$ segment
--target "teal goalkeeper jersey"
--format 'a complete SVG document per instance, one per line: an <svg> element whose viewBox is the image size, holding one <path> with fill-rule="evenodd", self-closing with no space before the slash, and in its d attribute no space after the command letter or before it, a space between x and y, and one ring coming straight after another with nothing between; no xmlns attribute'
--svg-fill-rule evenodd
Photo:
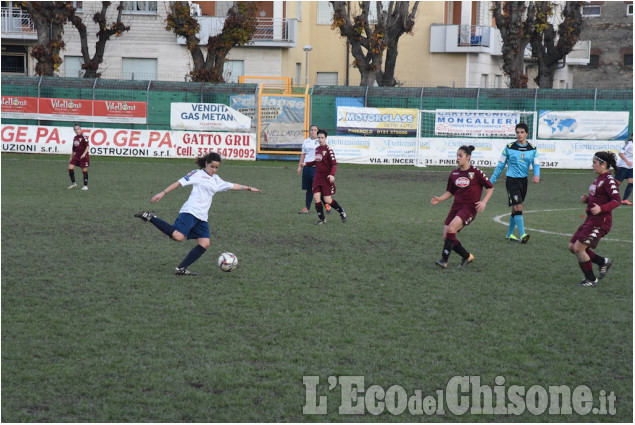
<svg viewBox="0 0 635 425"><path fill-rule="evenodd" d="M529 167L532 166L534 175L540 178L540 165L538 159L538 150L531 144L521 145L516 141L507 145L504 149L500 158L497 166L490 179L491 183L495 183L507 164L507 177L518 178L527 178L529 173Z"/></svg>

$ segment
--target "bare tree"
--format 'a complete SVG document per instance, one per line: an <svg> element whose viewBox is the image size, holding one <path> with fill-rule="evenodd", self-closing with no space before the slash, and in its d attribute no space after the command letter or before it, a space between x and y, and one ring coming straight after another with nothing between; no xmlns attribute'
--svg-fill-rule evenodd
<svg viewBox="0 0 635 425"><path fill-rule="evenodd" d="M256 30L259 2L238 2L228 10L227 16L221 33L208 38L206 51L207 55L205 55L201 46L201 40L197 37L200 27L197 20L191 16L189 2L177 1L169 3L171 12L166 19L167 24L166 29L186 39L186 45L192 57L194 69L190 73L192 81L224 82L223 73L223 66L231 48L247 44Z"/></svg>
<svg viewBox="0 0 635 425"><path fill-rule="evenodd" d="M398 45L399 39L404 33L412 34L419 1L414 1L411 10L409 1L390 1L386 10L382 1L376 1L376 14L377 22L373 24L369 21L370 7L371 1L359 1L359 11L351 18L351 2L345 1L331 1L334 11L332 28L339 30L341 36L347 39L351 47L351 53L355 59L352 65L359 70L361 77L361 86L367 86L377 84L381 86L394 86L398 84L395 78L395 70L398 53ZM386 54L385 63L383 56L385 50Z"/></svg>
<svg viewBox="0 0 635 425"><path fill-rule="evenodd" d="M503 70L510 78L509 88L527 88L528 77L525 73L524 63L525 49L529 43L535 21L534 2L529 2L529 6L526 1L505 1L507 2L493 1L492 10L497 27L500 31L503 43L502 48Z"/></svg>
<svg viewBox="0 0 635 425"><path fill-rule="evenodd" d="M49 76L53 76L62 62L60 52L65 49L65 44L63 40L64 26L71 18L75 16L75 9L71 2L49 1L27 1L20 3L29 13L37 31L37 42L31 52L31 56L37 60L35 71L37 75Z"/></svg>
<svg viewBox="0 0 635 425"><path fill-rule="evenodd" d="M530 38L530 43L532 50L532 56L538 60L538 74L535 81L540 88L553 88L553 82L554 74L560 63L573 50L581 35L583 23L581 9L583 2L575 1L567 1L562 12L562 21L555 30L551 18L554 13L554 5L550 2L536 2L536 23Z"/></svg>
<svg viewBox="0 0 635 425"><path fill-rule="evenodd" d="M98 25L99 31L96 33L97 39L95 46L95 53L91 59L88 47L88 40L87 29L81 18L75 15L71 19L72 24L76 27L80 35L81 51L83 61L82 68L84 72L83 78L99 78L101 74L97 72L100 65L103 61L107 41L113 36L119 37L125 32L130 30L130 26L127 26L122 23L123 1L119 3L116 21L108 25L106 15L111 2L103 1L101 11L96 13L93 17L93 21Z"/></svg>

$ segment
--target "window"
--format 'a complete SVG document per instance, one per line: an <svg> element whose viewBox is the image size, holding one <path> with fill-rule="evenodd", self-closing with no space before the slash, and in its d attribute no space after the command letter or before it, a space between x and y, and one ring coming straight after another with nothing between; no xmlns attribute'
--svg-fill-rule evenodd
<svg viewBox="0 0 635 425"><path fill-rule="evenodd" d="M302 2L296 2L297 6L296 18L298 22L301 22L302 20Z"/></svg>
<svg viewBox="0 0 635 425"><path fill-rule="evenodd" d="M78 56L70 56L66 55L63 60L64 68L64 76L69 77L78 78L83 76L83 72L81 66L83 62L82 57Z"/></svg>
<svg viewBox="0 0 635 425"><path fill-rule="evenodd" d="M72 1L73 7L74 7L76 12L83 12L83 1Z"/></svg>
<svg viewBox="0 0 635 425"><path fill-rule="evenodd" d="M142 13L152 14L156 14L157 10L157 1L123 1L124 13L137 13L144 14Z"/></svg>
<svg viewBox="0 0 635 425"><path fill-rule="evenodd" d="M239 77L244 75L244 60L226 60L223 66L223 75L225 82L230 83L238 83Z"/></svg>
<svg viewBox="0 0 635 425"><path fill-rule="evenodd" d="M633 65L633 55L631 54L625 54L624 57L624 66L628 66L632 67Z"/></svg>
<svg viewBox="0 0 635 425"><path fill-rule="evenodd" d="M157 80L157 59L153 58L122 58L123 79L138 80Z"/></svg>
<svg viewBox="0 0 635 425"><path fill-rule="evenodd" d="M627 16L633 16L633 4L631 3L632 4L627 4L627 8L626 13Z"/></svg>
<svg viewBox="0 0 635 425"><path fill-rule="evenodd" d="M502 88L501 84L502 78L502 76L500 75L495 75L494 80L494 88Z"/></svg>
<svg viewBox="0 0 635 425"><path fill-rule="evenodd" d="M338 73L336 72L318 72L317 75L316 81L316 85L337 85L338 83Z"/></svg>
<svg viewBox="0 0 635 425"><path fill-rule="evenodd" d="M332 21L333 13L332 5L328 2L322 1L317 2L317 24L326 25L331 25Z"/></svg>
<svg viewBox="0 0 635 425"><path fill-rule="evenodd" d="M26 54L14 53L3 53L1 56L1 73L19 74L26 75L27 71L26 65L27 61Z"/></svg>
<svg viewBox="0 0 635 425"><path fill-rule="evenodd" d="M214 16L219 17L226 17L229 10L230 8L234 6L234 2L232 1L216 1L215 3L214 1L215 7Z"/></svg>
<svg viewBox="0 0 635 425"><path fill-rule="evenodd" d="M488 77L490 77L486 74L482 74L481 77L480 87L483 88L487 88L488 86Z"/></svg>
<svg viewBox="0 0 635 425"><path fill-rule="evenodd" d="M597 5L589 5L585 6L582 6L582 16L591 17L597 17L601 16L601 6Z"/></svg>
<svg viewBox="0 0 635 425"><path fill-rule="evenodd" d="M593 68L597 68L599 65L599 55L595 55L591 54L590 57L589 64L588 62L587 67Z"/></svg>

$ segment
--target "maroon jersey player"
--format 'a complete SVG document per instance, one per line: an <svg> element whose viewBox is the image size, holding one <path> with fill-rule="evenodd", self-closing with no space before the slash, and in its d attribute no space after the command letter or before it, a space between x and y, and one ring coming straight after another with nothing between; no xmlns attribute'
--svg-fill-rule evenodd
<svg viewBox="0 0 635 425"><path fill-rule="evenodd" d="M587 217L570 240L568 248L577 258L585 277L580 285L587 287L593 287L597 285L598 281L593 271L593 263L599 266L599 279L603 278L613 264L611 260L597 255L591 248L595 249L600 239L610 232L612 224L612 210L621 205L621 200L617 184L610 172L610 167L616 168L616 160L615 155L609 152L601 151L595 153L592 166L594 173L598 175L589 188L589 195L581 195L581 202L587 203L586 213Z"/></svg>
<svg viewBox="0 0 635 425"><path fill-rule="evenodd" d="M322 200L336 210L340 215L342 222L346 222L347 217L346 213L338 203L332 197L336 191L334 182L337 169L337 163L334 152L327 144L327 132L324 130L318 130L317 134L319 145L316 149L315 160L306 163L305 165L310 167L315 165L315 173L312 190L317 213L320 220L315 224L324 224L326 222L323 209Z"/></svg>
<svg viewBox="0 0 635 425"><path fill-rule="evenodd" d="M465 249L456 237L457 233L465 226L469 225L474 219L478 212L482 212L493 193L493 185L482 171L470 164L471 154L475 147L463 145L457 151L457 162L458 168L452 171L448 180L446 192L440 196L434 196L431 200L431 204L435 205L454 196L454 202L445 221L443 233L444 245L441 259L435 263L442 268L447 268L451 251L457 252L463 259L458 267L463 267L474 260L474 256ZM485 196L481 202L483 188L487 189Z"/></svg>
<svg viewBox="0 0 635 425"><path fill-rule="evenodd" d="M82 132L80 125L76 123L74 126L74 131L76 135L74 136L72 150L68 168L71 184L67 189L72 189L77 188L74 171L75 166L78 166L82 168L83 176L83 185L82 190L88 190L87 183L88 185L88 168L90 164L89 151L89 145L88 141Z"/></svg>

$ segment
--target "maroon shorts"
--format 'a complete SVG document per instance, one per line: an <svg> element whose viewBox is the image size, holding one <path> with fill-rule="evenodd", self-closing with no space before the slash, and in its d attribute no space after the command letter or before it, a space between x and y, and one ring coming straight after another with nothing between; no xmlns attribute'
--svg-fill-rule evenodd
<svg viewBox="0 0 635 425"><path fill-rule="evenodd" d="M599 227L595 224L586 222L579 227L569 242L573 244L577 241L592 248L596 248L599 242L608 232L608 231L601 227Z"/></svg>
<svg viewBox="0 0 635 425"><path fill-rule="evenodd" d="M464 225L465 226L469 225L475 218L477 214L476 205L459 205L455 206L453 205L445 221L445 225L449 225L456 216L460 217Z"/></svg>
<svg viewBox="0 0 635 425"><path fill-rule="evenodd" d="M87 154L84 158L76 157L75 156L70 160L70 164L76 166L83 168L88 168L90 163L90 159L88 155Z"/></svg>
<svg viewBox="0 0 635 425"><path fill-rule="evenodd" d="M322 193L323 196L330 196L336 194L336 189L334 184L329 182L326 176L321 176L316 174L313 181L312 193Z"/></svg>

